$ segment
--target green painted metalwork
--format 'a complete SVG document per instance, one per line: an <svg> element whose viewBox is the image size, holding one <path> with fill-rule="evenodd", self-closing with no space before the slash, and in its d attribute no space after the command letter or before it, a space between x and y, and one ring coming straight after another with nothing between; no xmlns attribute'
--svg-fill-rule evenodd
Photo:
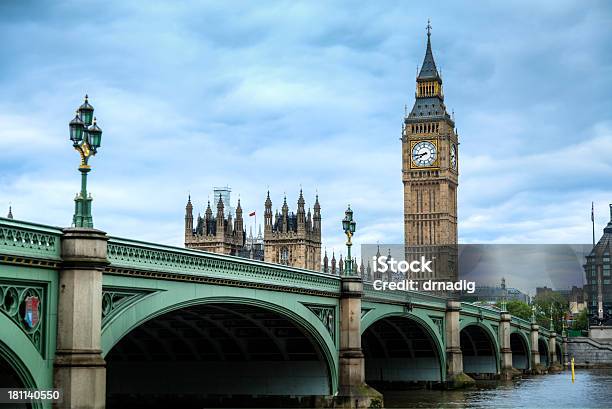
<svg viewBox="0 0 612 409"><path fill-rule="evenodd" d="M15 370L26 387L44 389L53 387L53 359L56 345L57 305L57 271L47 268L35 267L31 264L19 264L3 261L0 265L0 279L3 293L8 288L22 287L16 293L23 294L26 288L45 289L40 307L41 315L36 331L42 335L39 349L32 341L32 334L23 326L23 322L16 317L11 317L4 312L0 312L0 359L5 359ZM50 408L52 404L49 403L34 407ZM6 312L6 305L3 301L3 307ZM6 255L0 252L0 256Z"/></svg>
<svg viewBox="0 0 612 409"><path fill-rule="evenodd" d="M155 290L126 288L108 287L103 287L102 304L102 329L104 329L114 317L131 305L138 302L147 296L157 291Z"/></svg>
<svg viewBox="0 0 612 409"><path fill-rule="evenodd" d="M0 311L10 318L25 334L42 356L46 355L44 349L45 345L44 338L45 340L44 321L46 316L45 305L46 298L45 295L46 290L44 286L34 284L25 282L7 281L0 281ZM27 324L24 318L26 298L35 297L40 301L36 313L38 317L38 322L31 329Z"/></svg>
<svg viewBox="0 0 612 409"><path fill-rule="evenodd" d="M87 175L91 168L88 163L89 159L97 153L97 149L100 147L102 131L96 123L96 119L93 115L94 110L88 101L88 97L86 94L84 103L78 108L76 117L69 123L70 133L70 140L72 141L73 147L80 155L81 162L78 169L81 173L81 187L80 191L75 198L75 211L72 224L74 227L93 228L93 219L91 210L92 198L87 192ZM93 124L90 122L93 116Z"/></svg>
<svg viewBox="0 0 612 409"><path fill-rule="evenodd" d="M489 321L481 321L477 320L473 319L467 319L462 321L460 326L460 330L462 330L469 326L477 326L483 329L489 337L493 344L493 348L495 352L496 362L500 362L500 352L499 333L497 324L495 326Z"/></svg>
<svg viewBox="0 0 612 409"><path fill-rule="evenodd" d="M435 346L437 355L440 361L440 380L446 381L446 366L445 335L432 319L443 319L444 315L442 312L437 315L427 308L418 307L414 307L407 311L405 307L407 303L381 303L371 300L365 300L362 304L362 309L367 309L370 311L362 317L361 330L362 334L372 325L378 321L390 317L403 317L414 321L422 327L431 338Z"/></svg>
<svg viewBox="0 0 612 409"><path fill-rule="evenodd" d="M36 260L45 260L52 262L60 260L60 240L62 232L60 229L29 223L4 218L0 218L0 255L2 258L0 261L5 260L10 256L19 257L30 257ZM47 263L53 265L53 263Z"/></svg>
<svg viewBox="0 0 612 409"><path fill-rule="evenodd" d="M429 316L429 317L434 324L435 324L438 329L439 334L443 335L445 334L444 329L444 319L439 317Z"/></svg>
<svg viewBox="0 0 612 409"><path fill-rule="evenodd" d="M303 329L316 344L324 357L328 366L333 392L337 387L338 361L338 349L329 330L320 319L306 305L330 305L330 298L304 294L294 294L271 290L265 290L247 287L237 287L222 285L202 285L196 282L187 283L173 280L156 280L153 286L150 279L108 274L103 276L103 287L143 289L156 288L158 291L147 296L121 310L102 330L102 348L104 357L119 340L133 329L145 322L167 312L195 305L210 303L251 305L275 312L289 319ZM336 314L334 334L339 332L339 321ZM333 298L335 306L339 300Z"/></svg>
<svg viewBox="0 0 612 409"><path fill-rule="evenodd" d="M333 341L336 342L336 306L332 305L322 305L303 303L312 313L316 315L323 324L330 334Z"/></svg>
<svg viewBox="0 0 612 409"><path fill-rule="evenodd" d="M9 363L10 367L14 370L25 388L37 389L37 384L26 364L22 360L18 354L20 352L0 340L0 359L1 359ZM39 409L44 407L40 401L35 401L31 403L33 409ZM50 407L51 403L47 403L46 407ZM0 325L3 323L0 319Z"/></svg>
<svg viewBox="0 0 612 409"><path fill-rule="evenodd" d="M111 263L107 271L113 273L169 280L177 279L188 281L240 286L249 283L272 286L290 292L300 291L332 296L340 296L340 278L338 277L306 270L234 257L175 247L158 245L116 238L110 238L108 245L108 258Z"/></svg>

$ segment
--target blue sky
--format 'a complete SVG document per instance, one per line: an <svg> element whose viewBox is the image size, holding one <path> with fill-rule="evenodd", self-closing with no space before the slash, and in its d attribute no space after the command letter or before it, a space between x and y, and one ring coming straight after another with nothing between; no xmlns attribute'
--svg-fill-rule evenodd
<svg viewBox="0 0 612 409"><path fill-rule="evenodd" d="M460 138L459 234L461 243L570 243L591 241L590 206L595 201L598 232L609 217L608 204L612 197L612 6L606 1L438 2L265 2L109 1L0 2L0 206L12 204L16 218L67 227L71 221L74 195L79 188L78 157L69 144L67 125L85 93L89 93L104 134L99 155L93 159L90 180L96 226L114 235L178 245L182 244L184 208L188 192L202 213L213 186L230 185L246 211L256 210L261 221L266 190L269 186L274 207L280 208L284 191L294 208L301 185L309 207L318 191L323 211L324 247L338 251L344 241L339 224L348 202L353 206L358 224L357 243L403 242L400 135L404 104L413 104L416 68L424 59L427 18L431 18L434 55L443 75L447 107L454 110Z"/></svg>

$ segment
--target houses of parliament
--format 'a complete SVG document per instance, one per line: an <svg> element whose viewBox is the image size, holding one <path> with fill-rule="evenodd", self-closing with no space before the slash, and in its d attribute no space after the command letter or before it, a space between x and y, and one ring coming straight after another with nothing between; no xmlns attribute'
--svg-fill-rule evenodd
<svg viewBox="0 0 612 409"><path fill-rule="evenodd" d="M449 115L444 100L442 77L436 66L431 45L431 27L428 23L425 57L416 78L415 100L411 111L404 116L401 136L405 260L414 260L424 256L434 262L433 274L412 278L456 281L458 268L457 195L459 168L458 135L455 128L454 118ZM290 212L285 198L280 212L273 213L269 191L264 206L264 234L254 237L252 231L247 238L240 200L234 212L229 210L229 194L215 191L214 208L208 203L203 217L194 218L191 200L187 203L185 219L185 246L189 248L241 256L318 271L339 273L344 266L341 258L337 269L334 254L330 268L327 253L321 261L321 209L317 195L312 211L306 212L305 201L301 190L297 202L297 212ZM367 274L368 268L364 269L362 260L360 274Z"/></svg>
<svg viewBox="0 0 612 409"><path fill-rule="evenodd" d="M194 221L192 202L190 196L186 205L185 224L185 247L195 249L250 258L317 271L321 270L321 207L317 195L311 212L310 208L306 211L305 201L301 189L297 203L297 212L290 212L286 197L280 211L273 212L269 191L264 206L264 233L262 238L261 232L254 238L252 230L247 238L244 226L243 212L239 199L234 213L230 207L229 188L214 190L216 211L214 215L209 200L203 218L200 214Z"/></svg>

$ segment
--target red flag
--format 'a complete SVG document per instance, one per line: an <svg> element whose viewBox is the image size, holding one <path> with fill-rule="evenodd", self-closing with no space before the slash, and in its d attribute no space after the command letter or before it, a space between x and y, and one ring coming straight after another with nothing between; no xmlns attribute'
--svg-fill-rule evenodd
<svg viewBox="0 0 612 409"><path fill-rule="evenodd" d="M256 212L254 211L250 213L249 212L249 217L255 216L256 214Z"/></svg>

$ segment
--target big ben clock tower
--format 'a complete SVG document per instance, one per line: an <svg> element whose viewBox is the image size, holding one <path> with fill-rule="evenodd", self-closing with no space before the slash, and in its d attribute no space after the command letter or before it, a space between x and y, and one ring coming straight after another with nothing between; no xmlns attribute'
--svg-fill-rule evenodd
<svg viewBox="0 0 612 409"><path fill-rule="evenodd" d="M427 25L427 47L423 63L416 80L416 89L414 106L404 120L402 136L402 177L404 189L404 227L406 259L413 260L424 256L428 259L434 259L432 273L420 273L413 278L420 280L453 281L457 279L457 198L458 176L458 136L455 130L454 119L448 114L445 104L441 77L436 67L431 47L431 25Z"/></svg>

